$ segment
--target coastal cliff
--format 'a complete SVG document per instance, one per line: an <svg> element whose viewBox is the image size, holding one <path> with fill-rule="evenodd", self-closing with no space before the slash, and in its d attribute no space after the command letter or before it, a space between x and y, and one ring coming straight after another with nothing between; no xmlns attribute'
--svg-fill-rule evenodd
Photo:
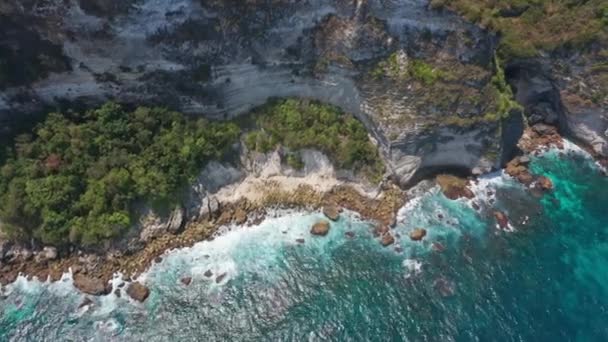
<svg viewBox="0 0 608 342"><path fill-rule="evenodd" d="M608 156L608 114L605 24L580 46L566 41L547 46L514 48L504 21L517 22L536 7L517 8L508 6L492 13L484 1L480 15L471 17L465 1L255 1L135 0L118 3L111 1L8 1L0 5L0 27L5 31L0 40L0 134L10 136L54 109L71 111L94 107L111 100L124 104L126 108L142 105L160 105L200 118L216 121L248 122L272 98L302 98L336 106L358 120L332 122L340 139L348 135L338 128L362 123L366 130L359 150L334 149L341 141L328 140L323 144L289 144L293 136L265 136L275 123L256 124L263 134L242 136L242 141L227 149L233 153L231 162L210 161L177 207L161 214L144 205L137 209L138 222L119 248L131 252L142 251L146 244L169 233L180 233L188 223L220 213L221 201L210 195L260 173L259 166L275 160L273 176L304 179L326 161L334 165L332 185L317 191L325 193L343 181L360 184L361 164L343 163L329 154L353 156L374 172L374 185L395 184L405 188L440 172L481 175L506 165L518 152L517 144L527 125L546 124L558 127L562 135L575 139L600 158ZM244 216L237 208L231 208L226 220Z"/></svg>
<svg viewBox="0 0 608 342"><path fill-rule="evenodd" d="M109 99L128 104L158 104L192 114L214 119L232 118L266 102L271 97L307 97L336 105L360 119L378 142L389 167L400 184L409 184L417 173L420 178L436 169L449 168L467 173L477 167L486 171L499 166L509 158L523 126L520 110L504 103L502 86L491 81L501 71L494 61L495 37L453 14L430 9L426 1L385 2L371 1L316 1L312 2L272 1L233 2L184 0L180 1L129 1L116 5L109 1L77 2L8 2L0 10L3 16L12 20L11 33L1 44L14 53L4 61L8 71L21 61L15 56L27 51L36 69L21 77L10 75L0 88L0 116L4 122L17 122L49 107L98 105ZM45 44L27 44L24 36L31 36Z"/></svg>

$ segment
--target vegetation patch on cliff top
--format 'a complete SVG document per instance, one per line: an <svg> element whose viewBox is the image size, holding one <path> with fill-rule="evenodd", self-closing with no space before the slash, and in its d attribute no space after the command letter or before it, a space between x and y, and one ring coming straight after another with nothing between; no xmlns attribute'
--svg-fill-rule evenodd
<svg viewBox="0 0 608 342"><path fill-rule="evenodd" d="M64 245L68 242L87 245L94 245L118 236L134 223L134 206L139 203L165 205L173 203L180 188L197 176L206 161L218 158L238 139L239 129L234 123L213 123L202 119L191 120L178 113L159 108L139 108L134 111L126 111L118 105L110 103L98 109L82 113L53 113L34 130L34 134L18 136L13 146L7 149L8 158L0 168L0 215L1 229L15 239L35 239L46 244Z"/></svg>
<svg viewBox="0 0 608 342"><path fill-rule="evenodd" d="M608 3L604 0L456 0L431 0L431 7L438 8L446 7L462 15L469 20L479 24L484 27L500 33L502 37L499 49L500 57L505 59L536 56L539 50L546 50L550 51L562 47L578 47L593 41L604 40L608 38Z"/></svg>
<svg viewBox="0 0 608 342"><path fill-rule="evenodd" d="M344 113L336 107L314 101L293 99L273 100L255 111L256 129L246 134L245 143L249 149L261 152L268 152L280 146L296 151L306 148L316 149L326 153L339 168L351 169L364 175L372 182L380 182L384 171L384 167L377 148L370 140L368 133L363 124L352 116ZM290 163L297 167L301 165L296 158L292 157Z"/></svg>

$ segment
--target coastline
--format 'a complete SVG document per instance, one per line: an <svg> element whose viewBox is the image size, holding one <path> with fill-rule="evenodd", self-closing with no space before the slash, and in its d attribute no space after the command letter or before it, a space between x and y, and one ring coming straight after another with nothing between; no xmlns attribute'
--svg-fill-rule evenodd
<svg viewBox="0 0 608 342"><path fill-rule="evenodd" d="M360 215L363 219L374 222L379 242L384 244L383 237L391 235L390 230L395 224L398 212L407 202L404 190L392 183L386 183L376 192L366 190L362 184L338 180L330 170L321 170L303 177L294 177L277 174L248 175L243 181L220 188L214 195L221 202L221 209L208 217L187 223L182 232L177 234L167 233L146 244L144 248L132 254L93 256L83 257L75 254L55 260L40 262L31 259L3 265L0 282L4 286L14 282L20 275L41 280L59 281L66 273L71 273L75 285L81 292L91 295L106 295L112 290L112 281L116 274L122 274L123 281L134 281L154 263L159 262L167 251L191 246L200 241L213 239L220 228L230 224L245 225L256 225L264 219L269 209L290 209L316 211L328 206L347 209ZM556 129L528 128L519 144L525 155L537 154L551 146L560 150L564 150L564 142ZM532 189L539 192L551 190L552 184L543 183L543 177L529 175L524 158L517 157L503 169L506 173ZM464 187L451 194L443 187L444 194L450 199L470 198L466 191L479 181L472 177L462 183ZM508 218L502 217L500 212L494 212L498 226L508 225Z"/></svg>

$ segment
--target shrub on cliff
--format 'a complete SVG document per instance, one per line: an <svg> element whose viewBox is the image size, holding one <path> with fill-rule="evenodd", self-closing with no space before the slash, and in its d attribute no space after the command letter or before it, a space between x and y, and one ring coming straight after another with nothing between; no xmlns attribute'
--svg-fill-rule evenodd
<svg viewBox="0 0 608 342"><path fill-rule="evenodd" d="M431 7L436 8L446 7L459 13L469 20L500 33L503 37L499 48L500 58L509 59L519 57L531 57L537 55L539 50L552 50L567 46L580 46L593 41L599 41L607 39L608 7L605 0L574 0L570 1L550 0L431 0Z"/></svg>
<svg viewBox="0 0 608 342"><path fill-rule="evenodd" d="M250 150L255 150L266 153L280 145L294 151L306 148L313 148L326 153L338 168L351 169L368 177L370 181L379 182L383 174L384 167L376 146L370 141L367 131L361 122L350 115L345 114L336 107L313 101L290 99L270 101L269 103L255 110L256 122L256 129L245 136L245 142Z"/></svg>
<svg viewBox="0 0 608 342"><path fill-rule="evenodd" d="M34 238L46 244L62 245L69 242L94 245L117 236L130 226L136 218L132 216L134 204L144 202L159 205L172 203L178 190L196 176L206 161L220 157L239 136L239 128L231 123L212 123L205 120L191 120L178 113L159 108L139 108L130 113L112 102L98 109L82 113L52 113L35 130L33 135L23 135L16 138L13 146L8 149L6 160L0 169L0 219L2 230L17 238L27 239Z"/></svg>

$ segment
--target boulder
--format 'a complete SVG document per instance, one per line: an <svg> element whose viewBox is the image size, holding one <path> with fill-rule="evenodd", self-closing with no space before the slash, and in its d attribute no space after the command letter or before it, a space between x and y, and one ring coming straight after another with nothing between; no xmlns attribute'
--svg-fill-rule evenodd
<svg viewBox="0 0 608 342"><path fill-rule="evenodd" d="M205 277L209 278L213 276L213 272L211 270L207 270L204 274Z"/></svg>
<svg viewBox="0 0 608 342"><path fill-rule="evenodd" d="M460 178L450 175L438 175L436 179L437 184L441 187L442 191L447 198L454 200L460 198L473 198L474 194L468 187L468 180Z"/></svg>
<svg viewBox="0 0 608 342"><path fill-rule="evenodd" d="M508 218L506 214L500 211L495 211L494 214L494 216L497 222L498 226L502 229L504 229L508 228L509 222Z"/></svg>
<svg viewBox="0 0 608 342"><path fill-rule="evenodd" d="M395 242L395 239L391 233L387 233L382 236L381 243L384 247L391 245Z"/></svg>
<svg viewBox="0 0 608 342"><path fill-rule="evenodd" d="M426 230L421 228L417 228L410 232L409 235L410 239L414 241L419 241L423 239L426 236L427 232Z"/></svg>
<svg viewBox="0 0 608 342"><path fill-rule="evenodd" d="M219 284L220 283L224 280L227 275L227 273L223 273L216 277L215 282Z"/></svg>
<svg viewBox="0 0 608 342"><path fill-rule="evenodd" d="M99 296L109 294L112 288L108 282L104 282L102 279L85 275L80 273L74 275L73 280L74 286L82 292L87 294Z"/></svg>
<svg viewBox="0 0 608 342"><path fill-rule="evenodd" d="M345 236L349 238L353 238L355 237L355 233L351 231L347 231L346 233L345 231Z"/></svg>
<svg viewBox="0 0 608 342"><path fill-rule="evenodd" d="M328 204L330 205L325 205L322 210L324 215L329 219L333 221L338 221L339 217L341 211L339 207L333 204Z"/></svg>
<svg viewBox="0 0 608 342"><path fill-rule="evenodd" d="M186 286L190 285L192 281L192 277L185 277L180 280L182 284Z"/></svg>
<svg viewBox="0 0 608 342"><path fill-rule="evenodd" d="M537 181L537 185L543 190L548 191L548 190L552 190L554 186L552 181L548 178L544 176L540 176Z"/></svg>
<svg viewBox="0 0 608 342"><path fill-rule="evenodd" d="M329 232L330 226L329 222L327 221L319 221L312 226L311 231L310 231L312 235L325 236Z"/></svg>
<svg viewBox="0 0 608 342"><path fill-rule="evenodd" d="M305 239L301 238L299 238L295 240L298 244L303 244L305 243Z"/></svg>
<svg viewBox="0 0 608 342"><path fill-rule="evenodd" d="M144 302L148 297L150 293L150 291L147 287L142 284L138 282L133 282L135 283L132 283L128 286L126 291L129 296L135 300L140 302Z"/></svg>

